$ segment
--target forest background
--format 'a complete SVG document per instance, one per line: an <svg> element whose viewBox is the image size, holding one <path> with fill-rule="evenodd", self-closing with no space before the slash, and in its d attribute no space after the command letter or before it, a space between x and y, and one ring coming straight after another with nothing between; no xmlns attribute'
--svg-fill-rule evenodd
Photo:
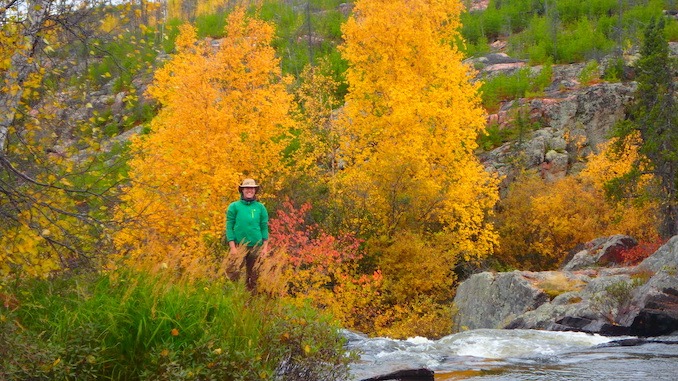
<svg viewBox="0 0 678 381"><path fill-rule="evenodd" d="M225 208L238 197L237 186L245 176L262 183L260 197L271 214L271 254L261 260L261 294L306 314L309 306L329 314L340 326L374 335L439 337L452 332L454 287L466 276L481 269L556 269L576 245L604 235L623 233L655 245L676 232L672 70L666 44L678 38L677 22L663 15L675 5L664 1L491 1L484 11L466 11L473 6L453 0L387 1L203 1L63 2L43 1L3 1L0 72L4 78L0 115L0 201L0 270L4 305L2 321L44 323L20 296L25 289L42 290L41 302L59 310L52 300L59 282L82 304L102 290L97 282L135 283L120 294L129 296L148 275L153 283L195 288L198 283L238 289L237 259L222 246ZM638 99L609 142L582 160L582 170L558 181L547 181L525 168L500 200L498 175L484 170L478 156L538 125L519 116L502 130L487 124L487 114L509 99L538 95L549 84L552 65L588 62L580 82L627 81L624 57L639 49L638 41L646 41L636 68L663 67L655 77L638 74ZM465 59L491 52L495 41L506 42L505 53L543 67L538 76L525 71L480 81ZM298 337L300 357L318 352L292 329L307 321L283 314L285 340ZM144 350L158 349L154 365L160 368L169 355L152 334ZM165 291L149 286L150 315ZM179 318L163 320L172 340L177 340ZM666 91L642 91L642 84L667 85ZM50 363L44 372L55 371L54 356L45 350ZM87 364L97 364L96 355L83 354ZM657 101L651 93L670 95ZM132 320L139 333L143 322ZM629 262L645 254L632 253Z"/></svg>

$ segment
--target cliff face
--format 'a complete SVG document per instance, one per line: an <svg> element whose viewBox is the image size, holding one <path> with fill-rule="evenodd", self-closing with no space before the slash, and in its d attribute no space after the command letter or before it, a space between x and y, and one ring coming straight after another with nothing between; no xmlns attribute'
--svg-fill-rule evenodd
<svg viewBox="0 0 678 381"><path fill-rule="evenodd" d="M615 335L658 336L678 331L678 236L674 237L652 255L636 266L624 267L617 263L617 253L623 249L633 247L636 243L631 237L618 235L592 241L559 271L539 272L516 271L508 273L492 273L486 272L474 275L459 285L454 302L458 310L454 320L459 330L487 328L566 330Z"/></svg>
<svg viewBox="0 0 678 381"><path fill-rule="evenodd" d="M587 155L597 151L597 146L609 139L611 130L615 123L625 118L627 106L633 101L636 84L633 80L633 66L639 55L631 54L624 57L626 76L631 79L624 82L613 82L597 81L590 84L580 83L580 76L586 65L582 63L552 66L551 82L540 95L503 102L497 111L488 115L488 126L493 126L501 130L514 128L518 114L537 129L525 131L521 138L505 142L499 146L480 154L481 159L488 171L498 173L503 179L501 186L502 195L517 173L524 169L538 171L545 180L555 180L579 171ZM502 75L511 75L520 70L528 70L535 76L545 69L541 66L529 67L526 62L511 58L501 53L493 53L482 57L470 59L468 63L478 68L478 80L486 80ZM600 61L598 72L592 77L601 78L606 67L612 60L612 56ZM678 55L678 43L669 44L672 57Z"/></svg>

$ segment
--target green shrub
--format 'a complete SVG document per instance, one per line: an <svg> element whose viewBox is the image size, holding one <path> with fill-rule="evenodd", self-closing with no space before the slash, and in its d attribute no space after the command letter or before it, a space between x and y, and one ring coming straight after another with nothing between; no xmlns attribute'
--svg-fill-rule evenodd
<svg viewBox="0 0 678 381"><path fill-rule="evenodd" d="M544 63L549 58L558 63L579 62L606 54L628 41L639 41L642 35L642 27L653 17L659 17L663 9L672 6L661 0L652 0L645 2L621 3L616 0L595 0L584 2L573 0L560 0L553 2L514 0L491 0L486 11L480 12L469 12L462 14L462 35L469 45L466 52L484 51L473 48L484 39L491 42L504 36L509 36L509 54L516 57L527 58L534 64ZM667 32L670 41L678 38L678 22L672 19L667 21ZM619 5L623 6L620 13Z"/></svg>
<svg viewBox="0 0 678 381"><path fill-rule="evenodd" d="M558 39L557 52L557 56L558 62L565 63L581 62L593 57L600 56L611 51L614 45L613 41L609 40L597 27L595 23L586 18L577 21L575 25L570 29L562 33Z"/></svg>
<svg viewBox="0 0 678 381"><path fill-rule="evenodd" d="M462 45L458 42L455 44L460 47L460 50L464 52L465 56L468 57L480 56L487 53L491 52L490 45L486 37L481 37L474 42L464 41L466 42Z"/></svg>
<svg viewBox="0 0 678 381"><path fill-rule="evenodd" d="M625 64L623 58L618 58L610 61L607 65L604 71L603 75L603 79L610 82L618 82L624 79L624 68Z"/></svg>
<svg viewBox="0 0 678 381"><path fill-rule="evenodd" d="M183 22L179 19L169 19L162 29L162 48L165 53L172 53L175 48L175 41L179 34L179 28Z"/></svg>
<svg viewBox="0 0 678 381"><path fill-rule="evenodd" d="M668 41L674 41L672 42L678 41L678 22L668 22L665 27L665 33Z"/></svg>
<svg viewBox="0 0 678 381"><path fill-rule="evenodd" d="M599 63L595 60L590 60L586 65L579 74L578 78L579 82L583 85L588 85L599 79Z"/></svg>

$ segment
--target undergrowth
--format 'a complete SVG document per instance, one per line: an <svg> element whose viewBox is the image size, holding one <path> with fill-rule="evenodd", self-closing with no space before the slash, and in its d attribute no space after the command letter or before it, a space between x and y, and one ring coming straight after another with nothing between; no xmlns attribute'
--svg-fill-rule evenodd
<svg viewBox="0 0 678 381"><path fill-rule="evenodd" d="M66 277L49 280L20 281L2 288L3 300L8 300L0 310L0 380L80 380L103 379L128 380L244 380L267 379L296 380L345 380L349 357L344 355L343 340L331 319L307 307L296 307L262 296L252 296L239 285L228 282L187 282L175 280L166 275L123 272L110 274Z"/></svg>

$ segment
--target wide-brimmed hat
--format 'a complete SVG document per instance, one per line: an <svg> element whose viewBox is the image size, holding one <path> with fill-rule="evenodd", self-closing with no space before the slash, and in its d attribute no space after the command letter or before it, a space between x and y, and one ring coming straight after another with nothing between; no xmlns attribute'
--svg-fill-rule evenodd
<svg viewBox="0 0 678 381"><path fill-rule="evenodd" d="M258 188L259 186L254 179L251 179L247 178L249 179L244 179L242 183L239 187L239 189L246 188Z"/></svg>

